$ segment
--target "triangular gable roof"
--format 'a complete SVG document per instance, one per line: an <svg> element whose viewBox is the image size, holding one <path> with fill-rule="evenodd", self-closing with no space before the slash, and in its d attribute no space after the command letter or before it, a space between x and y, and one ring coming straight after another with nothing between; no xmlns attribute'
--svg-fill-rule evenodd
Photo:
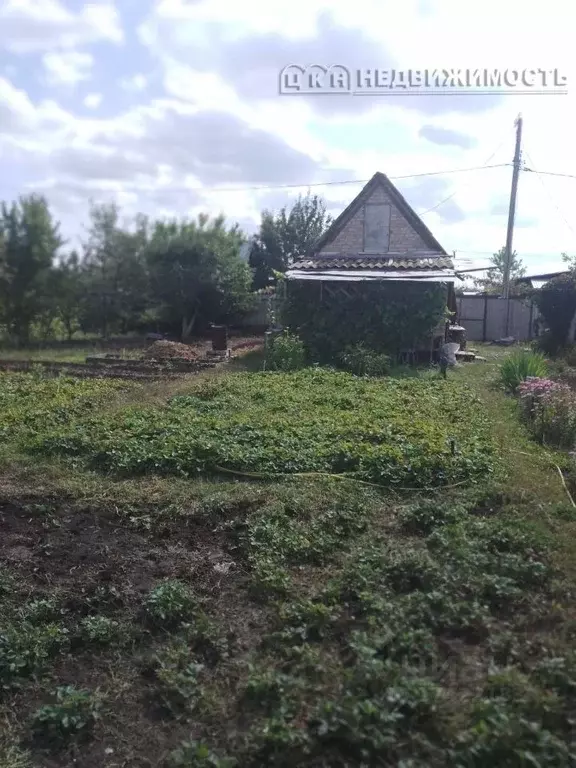
<svg viewBox="0 0 576 768"><path fill-rule="evenodd" d="M312 254L316 253L336 237L360 208L369 198L378 186L384 188L391 201L404 216L411 226L419 235L430 250L437 253L447 255L444 249L435 238L428 228L402 195L384 173L377 172L356 197L334 221L326 232L315 244L311 250Z"/></svg>

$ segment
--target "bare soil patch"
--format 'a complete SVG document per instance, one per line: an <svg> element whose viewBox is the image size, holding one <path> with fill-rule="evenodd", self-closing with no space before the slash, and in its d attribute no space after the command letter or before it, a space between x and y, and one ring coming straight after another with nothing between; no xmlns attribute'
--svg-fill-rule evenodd
<svg viewBox="0 0 576 768"><path fill-rule="evenodd" d="M234 539L211 518L184 517L164 523L150 532L139 521L121 520L111 511L75 508L49 500L45 504L36 498L34 504L15 504L0 501L0 565L10 571L22 606L34 600L55 600L62 609L62 620L73 636L75 623L88 615L103 615L131 626L132 636L128 647L111 647L100 652L71 643L70 652L55 661L49 672L53 682L24 681L20 690L11 696L11 712L19 723L26 724L32 712L47 702L46 691L65 684L104 692L106 702L101 720L97 723L92 739L53 754L31 748L40 765L53 768L75 765L83 768L162 765L167 753L195 732L197 737L209 737L234 723L236 713L226 712L227 722L214 720L214 714L193 724L164 718L160 710L152 704L150 682L146 676L146 667L154 652L171 639L164 631L151 629L141 620L142 600L153 586L165 579L176 579L189 583L207 615L226 631L231 657L206 673L217 685L219 676L237 677L236 666L265 630L267 622L265 609L247 599L242 561L237 556Z"/></svg>

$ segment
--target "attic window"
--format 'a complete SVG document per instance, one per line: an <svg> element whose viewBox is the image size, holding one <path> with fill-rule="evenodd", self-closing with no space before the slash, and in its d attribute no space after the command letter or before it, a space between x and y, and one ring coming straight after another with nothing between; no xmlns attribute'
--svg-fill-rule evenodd
<svg viewBox="0 0 576 768"><path fill-rule="evenodd" d="M391 206L386 203L368 203L365 205L364 228L364 252L375 252L380 253L389 251Z"/></svg>

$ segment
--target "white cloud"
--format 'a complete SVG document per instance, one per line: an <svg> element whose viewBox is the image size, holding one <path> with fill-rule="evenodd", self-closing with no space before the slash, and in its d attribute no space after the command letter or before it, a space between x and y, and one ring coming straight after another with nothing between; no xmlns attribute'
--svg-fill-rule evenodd
<svg viewBox="0 0 576 768"><path fill-rule="evenodd" d="M128 91L136 92L140 92L145 90L148 84L148 81L145 75L141 74L136 74L129 77L122 79L120 83L121 87Z"/></svg>
<svg viewBox="0 0 576 768"><path fill-rule="evenodd" d="M38 134L41 123L40 111L25 91L14 86L8 79L0 77L0 144L8 139L12 139L17 142L25 142L39 138Z"/></svg>
<svg viewBox="0 0 576 768"><path fill-rule="evenodd" d="M103 97L101 93L92 93L87 95L83 100L85 106L90 109L95 109L101 104Z"/></svg>
<svg viewBox="0 0 576 768"><path fill-rule="evenodd" d="M117 44L123 41L123 34L118 13L111 0L102 0L85 4L78 13L71 11L59 0L5 0L0 10L0 47L15 53L27 53L55 48L73 48L83 44L99 41L106 41Z"/></svg>
<svg viewBox="0 0 576 768"><path fill-rule="evenodd" d="M94 61L94 57L90 53L75 51L51 51L44 54L42 61L45 69L46 78L49 85L73 85L81 81L90 79L92 69Z"/></svg>
<svg viewBox="0 0 576 768"><path fill-rule="evenodd" d="M106 119L97 119L98 111L80 118L51 101L32 102L27 93L0 78L0 149L8 147L45 178L47 192L65 221L83 219L88 197L112 196L133 212L189 214L205 209L245 221L257 221L262 205L280 206L315 181L366 179L379 169L392 177L483 165L512 161L515 117L520 110L525 116L524 146L526 163L539 169L576 174L576 158L570 151L575 127L576 103L574 93L561 97L447 97L350 99L334 103L320 97L308 99L278 96L278 69L290 62L344 63L350 66L421 68L452 67L559 67L568 73L570 89L576 81L576 68L570 58L576 9L562 0L549 0L546 14L518 0L487 0L477 10L454 0L438 3L407 0L392 7L381 0L281 0L266 4L256 0L158 0L137 33L154 60L154 89L159 81L165 92L151 101L151 78L143 72L119 71L118 80L137 105ZM506 216L498 212L509 195L511 167L396 182L418 213L439 205L423 217L441 243L478 266L505 240ZM112 3L101 0L73 13L56 0L11 0L0 9L0 46L10 50L67 53L71 65L75 51L96 40L121 42L122 30ZM552 268L562 250L576 251L576 179L563 179L522 173L514 246L532 268ZM359 191L360 184L312 188L324 195L335 213ZM95 110L103 95L107 105L115 102L99 84L99 92L85 94L84 105ZM253 191L244 187L302 182L302 189ZM237 185L235 192L212 191Z"/></svg>

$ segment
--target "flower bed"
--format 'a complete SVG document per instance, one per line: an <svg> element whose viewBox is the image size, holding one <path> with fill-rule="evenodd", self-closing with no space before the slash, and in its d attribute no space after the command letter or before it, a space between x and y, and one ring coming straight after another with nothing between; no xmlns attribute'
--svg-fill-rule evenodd
<svg viewBox="0 0 576 768"><path fill-rule="evenodd" d="M534 437L540 442L559 447L572 448L576 442L576 393L566 384L545 378L530 377L518 386L519 401L524 419Z"/></svg>

